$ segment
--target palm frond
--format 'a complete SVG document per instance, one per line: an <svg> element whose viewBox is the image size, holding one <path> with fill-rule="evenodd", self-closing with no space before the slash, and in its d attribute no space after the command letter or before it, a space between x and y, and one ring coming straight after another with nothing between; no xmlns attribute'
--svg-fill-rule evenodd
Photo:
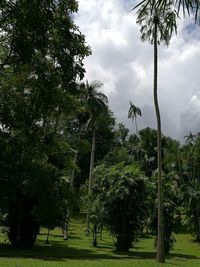
<svg viewBox="0 0 200 267"><path fill-rule="evenodd" d="M80 101L84 107L85 111L86 112L90 114L90 116L88 120L85 125L89 128L89 125L93 125L93 127L101 114L108 112L108 99L106 95L100 91L98 90L102 87L102 83L98 81L94 81L90 83L89 84L88 79L85 83L81 83L79 86L80 94Z"/></svg>
<svg viewBox="0 0 200 267"><path fill-rule="evenodd" d="M141 26L140 30L141 34L141 39L144 41L149 40L149 42L153 44L153 36L155 23L157 24L158 30L158 45L162 42L168 45L172 35L174 32L177 33L177 26L176 21L178 16L176 10L174 9L173 2L170 0L160 1L154 2L156 1L149 1L150 0L147 1L141 5L137 12L137 20L136 22Z"/></svg>
<svg viewBox="0 0 200 267"><path fill-rule="evenodd" d="M136 106L130 101L129 102L130 106L128 112L128 118L131 118L133 120L137 115L142 116L142 114L140 108Z"/></svg>

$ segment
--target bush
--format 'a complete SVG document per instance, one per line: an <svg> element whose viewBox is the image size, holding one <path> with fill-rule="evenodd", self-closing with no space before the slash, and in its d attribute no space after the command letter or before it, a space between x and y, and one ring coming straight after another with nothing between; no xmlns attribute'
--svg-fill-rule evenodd
<svg viewBox="0 0 200 267"><path fill-rule="evenodd" d="M107 226L110 232L116 239L115 245L117 250L127 250L132 247L132 243L135 242L143 230L148 209L148 191L150 188L149 183L143 175L138 167L134 165L126 166L122 163L109 167L102 165L95 169L95 184L93 190L93 195L95 199L94 206L101 210L101 219L103 224ZM98 217L99 212L97 212Z"/></svg>

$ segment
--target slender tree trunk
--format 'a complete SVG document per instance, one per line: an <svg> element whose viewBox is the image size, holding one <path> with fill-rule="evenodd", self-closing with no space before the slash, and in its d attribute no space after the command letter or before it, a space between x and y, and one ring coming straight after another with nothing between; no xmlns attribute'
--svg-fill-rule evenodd
<svg viewBox="0 0 200 267"><path fill-rule="evenodd" d="M95 146L96 134L95 129L93 129L92 146L91 152L90 165L89 179L88 184L88 205L87 209L86 224L86 235L90 235L90 231L89 227L90 221L90 211L91 205L90 201L91 195L91 190L93 178L94 161L95 153Z"/></svg>
<svg viewBox="0 0 200 267"><path fill-rule="evenodd" d="M97 247L97 226L98 225L94 224L93 233L93 246L96 247Z"/></svg>
<svg viewBox="0 0 200 267"><path fill-rule="evenodd" d="M47 237L45 243L45 244L49 244L49 238L50 230L48 228Z"/></svg>
<svg viewBox="0 0 200 267"><path fill-rule="evenodd" d="M138 135L138 130L137 123L137 119L135 115L135 123L136 135Z"/></svg>
<svg viewBox="0 0 200 267"><path fill-rule="evenodd" d="M199 214L196 213L194 216L194 226L196 234L196 241L200 243L200 223Z"/></svg>
<svg viewBox="0 0 200 267"><path fill-rule="evenodd" d="M166 261L165 260L164 251L164 237L163 216L163 202L162 181L162 166L161 145L161 122L159 106L158 102L157 89L158 62L158 58L157 39L157 18L155 15L154 20L154 71L154 102L156 115L157 123L157 160L158 180L158 228L157 235L158 233L157 240L157 261L162 262Z"/></svg>
<svg viewBox="0 0 200 267"><path fill-rule="evenodd" d="M196 233L196 240L199 244L200 242L200 223L199 221L197 226Z"/></svg>
<svg viewBox="0 0 200 267"><path fill-rule="evenodd" d="M200 244L200 219L198 219L198 223L197 234L197 240Z"/></svg>
<svg viewBox="0 0 200 267"><path fill-rule="evenodd" d="M68 207L67 211L65 218L63 218L64 221L62 227L63 240L68 240L69 234L69 225L71 214L71 209L69 208ZM72 173L70 179L70 191L73 192L74 190L74 184L75 172L75 168L73 168ZM76 149L74 157L74 161L76 164L78 153L78 152Z"/></svg>
<svg viewBox="0 0 200 267"><path fill-rule="evenodd" d="M75 172L75 168L73 168L72 173L70 179L70 191L73 191L74 189L74 184ZM75 164L77 161L78 154L78 150L75 150L74 159Z"/></svg>

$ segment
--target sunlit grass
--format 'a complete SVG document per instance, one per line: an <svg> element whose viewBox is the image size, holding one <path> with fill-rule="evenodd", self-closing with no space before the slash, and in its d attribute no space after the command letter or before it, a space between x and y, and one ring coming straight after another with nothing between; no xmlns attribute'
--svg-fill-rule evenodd
<svg viewBox="0 0 200 267"><path fill-rule="evenodd" d="M91 267L127 267L131 266L140 267L158 267L164 265L155 262L155 251L153 247L154 241L152 237L142 238L139 242L135 244L135 247L128 252L120 253L115 251L112 238L105 231L103 234L103 240L99 242L98 248L93 248L91 237L86 237L84 234L84 219L75 218L71 221L70 228L70 239L67 241L62 240L60 229L56 229L50 233L50 245L45 245L46 235L47 231L42 229L35 246L32 250L18 250L10 248L8 241L5 242L5 236L1 234L0 239L1 243L0 252L0 267L65 267L80 267L84 266ZM176 236L177 241L174 249L168 257L164 266L171 266L200 267L200 244L194 242L194 237L189 234L180 234Z"/></svg>

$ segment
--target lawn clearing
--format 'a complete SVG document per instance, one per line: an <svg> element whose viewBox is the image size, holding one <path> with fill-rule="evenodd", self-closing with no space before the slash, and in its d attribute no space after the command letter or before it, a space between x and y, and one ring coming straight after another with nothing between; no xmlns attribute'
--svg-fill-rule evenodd
<svg viewBox="0 0 200 267"><path fill-rule="evenodd" d="M103 240L99 242L99 247L95 249L92 245L92 238L84 236L84 219L76 218L71 221L70 228L70 239L67 241L62 240L60 229L56 229L50 233L50 245L45 245L46 235L47 231L43 229L38 237L36 244L32 250L27 250L11 249L8 243L4 242L5 236L1 233L0 263L0 267L65 267L80 267L84 266L91 267L127 267L131 266L140 267L155 267L164 266L155 261L155 251L153 247L154 241L152 237L143 238L128 252L116 252L113 243L112 237L105 232L103 234ZM200 267L200 245L195 242L193 237L189 234L180 234L176 236L177 241L174 249L166 261L165 267L173 266Z"/></svg>

